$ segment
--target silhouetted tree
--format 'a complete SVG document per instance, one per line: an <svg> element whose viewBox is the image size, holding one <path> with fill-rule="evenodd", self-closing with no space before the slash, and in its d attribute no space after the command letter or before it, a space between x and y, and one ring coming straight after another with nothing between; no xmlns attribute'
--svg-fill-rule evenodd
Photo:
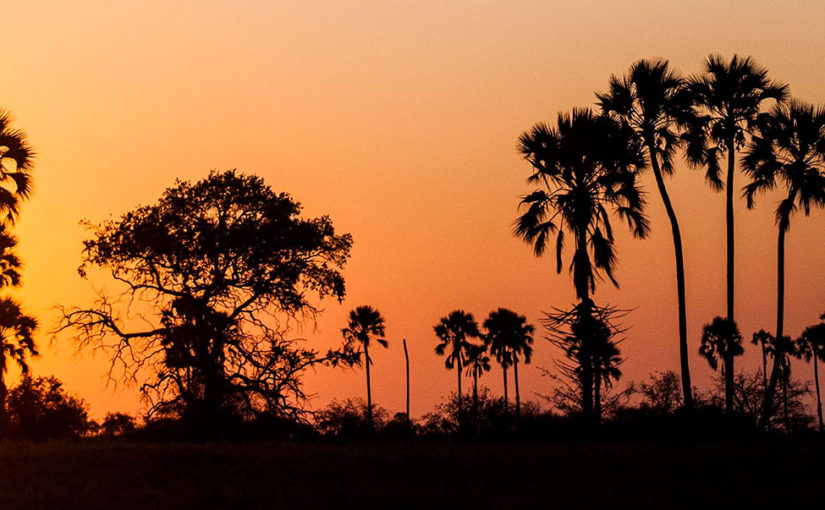
<svg viewBox="0 0 825 510"><path fill-rule="evenodd" d="M784 302L785 236L789 228L791 215L800 207L807 216L812 207L825 207L825 110L793 100L789 105L779 105L773 108L769 114L760 117L743 161L743 168L752 179L743 189L749 209L753 207L756 193L781 185L787 194L777 207L776 218L778 230L777 283L777 321L775 338L782 339L784 334ZM782 352L776 352L765 399L766 411L770 408L784 356ZM762 415L762 425L767 427L769 417L767 412Z"/></svg>
<svg viewBox="0 0 825 510"><path fill-rule="evenodd" d="M507 383L507 368L513 365L516 402L516 415L520 417L520 398L518 378L518 367L519 357L523 358L525 364L530 364L533 350L531 346L533 342L534 325L527 323L526 317L504 308L499 308L489 314L483 325L485 330L484 341L489 347L490 352L502 367L504 375L504 403L506 412L508 406Z"/></svg>
<svg viewBox="0 0 825 510"><path fill-rule="evenodd" d="M384 347L388 348L388 341L384 338L385 332L385 322L379 311L370 306L360 306L349 313L349 321L347 327L342 329L342 333L347 344L355 352L359 354L363 351L367 382L367 410L368 424L372 427L372 405L370 375L370 366L372 362L369 352L370 342L374 340ZM352 344L357 344L357 347L352 347Z"/></svg>
<svg viewBox="0 0 825 510"><path fill-rule="evenodd" d="M711 368L716 372L720 358L723 362L723 369L725 380L725 411L730 414L734 412L734 358L743 354L742 337L736 323L727 318L715 317L711 323L704 326L699 353L706 358Z"/></svg>
<svg viewBox="0 0 825 510"><path fill-rule="evenodd" d="M516 220L514 234L532 245L537 256L543 254L551 238L555 235L556 269L561 273L565 231L574 237L574 253L571 264L574 286L580 302L577 313L596 313L590 294L595 290L596 275L603 273L617 286L613 274L617 261L609 215L610 210L627 221L635 237L645 237L650 229L643 213L644 200L636 182L636 171L645 164L641 143L630 128L603 116L597 116L587 109L574 109L572 114L559 114L556 127L538 123L531 131L520 136L519 150L534 169L527 182L539 186L536 190L522 198L521 205L528 209ZM593 390L591 386L583 390L583 411L589 417L593 416ZM589 386L593 379L591 374L581 379ZM585 370L591 370L593 363L585 363ZM591 340L579 337L585 343Z"/></svg>
<svg viewBox="0 0 825 510"><path fill-rule="evenodd" d="M772 348L774 338L771 334L763 329L753 335L751 343L754 345L759 345L761 349L762 361L763 390L766 390L768 386L767 375L767 361L768 349Z"/></svg>
<svg viewBox="0 0 825 510"><path fill-rule="evenodd" d="M822 405L818 369L818 360L822 359L825 354L825 323L820 323L806 328L796 342L799 353L805 360L813 363L814 383L816 392L818 425L820 432L825 431L825 425L823 421ZM825 314L820 318L825 320Z"/></svg>
<svg viewBox="0 0 825 510"><path fill-rule="evenodd" d="M611 76L607 93L597 95L599 105L604 113L617 119L632 130L634 139L644 150L642 168L649 162L670 222L675 254L678 307L680 364L684 404L687 408L692 408L692 388L690 380L685 289L685 276L682 240L679 224L663 177L673 173L673 157L680 142L677 123L689 110L690 101L684 92L685 79L672 69L666 60L640 60L633 63L625 77Z"/></svg>
<svg viewBox="0 0 825 510"><path fill-rule="evenodd" d="M8 397L8 408L13 434L37 440L76 437L86 434L92 425L87 416L87 406L84 399L68 394L59 380L53 377L41 377L33 378L26 376L19 385L10 389Z"/></svg>
<svg viewBox="0 0 825 510"><path fill-rule="evenodd" d="M139 387L150 405L150 414L180 415L195 434L219 435L229 421L265 413L286 417L301 415L305 399L300 378L306 368L321 364L354 363L358 357L346 348L319 353L287 337L288 329L277 325L312 317L318 312L309 300L310 296L344 298L344 280L339 271L348 258L352 242L348 234L336 235L329 217L306 219L299 216L301 205L285 193L274 193L261 178L232 171L210 173L206 179L193 183L177 181L154 205L140 207L115 220L88 226L92 238L85 240L80 275L95 267L108 270L124 289L119 299L102 295L92 307L65 309L57 332L74 330L80 347L99 347L110 353L112 362L108 377L144 382ZM145 329L133 330L119 316L130 311L141 313L148 325ZM153 304L147 310L139 304L148 302Z"/></svg>
<svg viewBox="0 0 825 510"><path fill-rule="evenodd" d="M726 190L727 302L727 319L735 323L734 308L734 217L733 201L736 164L736 152L744 147L748 136L760 112L760 106L765 101L771 99L781 103L788 97L788 86L770 81L767 69L754 63L752 58L735 55L728 61L718 55L711 55L705 61L703 74L691 78L687 86L688 94L696 107L695 113L687 123L685 138L688 142L686 154L690 163L707 166L706 179L715 191ZM719 158L727 154L726 183L721 180Z"/></svg>
<svg viewBox="0 0 825 510"><path fill-rule="evenodd" d="M372 409L373 418L368 418L368 406L362 399L347 399L343 402L334 400L324 409L315 413L315 422L316 428L323 436L340 439L356 439L363 438L373 435L376 429L380 429L387 423L388 412L384 409L377 405Z"/></svg>
<svg viewBox="0 0 825 510"><path fill-rule="evenodd" d="M32 187L31 172L33 168L34 152L28 142L26 134L21 130L13 128L10 114L6 111L0 109L0 213L4 214L7 221L13 221L19 213L20 203L30 195Z"/></svg>
<svg viewBox="0 0 825 510"><path fill-rule="evenodd" d="M478 338L480 334L477 323L472 314L459 310L455 310L442 318L434 328L435 334L442 341L435 348L436 355L445 355L445 368L450 369L456 368L457 380L459 416L461 415L462 404L461 378L463 367L467 364L468 352L472 347L469 339Z"/></svg>
<svg viewBox="0 0 825 510"><path fill-rule="evenodd" d="M641 404L642 408L651 410L657 413L666 414L672 414L682 407L683 403L680 378L676 372L671 371L653 373L647 381L641 382L639 390L643 399Z"/></svg>
<svg viewBox="0 0 825 510"><path fill-rule="evenodd" d="M19 304L10 298L0 298L0 431L5 432L8 425L8 415L6 405L6 401L8 393L5 377L11 363L17 364L25 377L28 373L29 368L27 359L38 355L33 336L34 331L37 327L37 321L32 317L26 315L22 312Z"/></svg>
<svg viewBox="0 0 825 510"><path fill-rule="evenodd" d="M109 412L105 417L99 428L101 434L108 437L112 437L121 436L133 432L136 427L135 418L132 416L124 413L116 412Z"/></svg>
<svg viewBox="0 0 825 510"><path fill-rule="evenodd" d="M466 353L467 358L466 363L467 374L472 376L473 380L473 418L478 425L478 378L485 372L491 369L490 361L485 344L480 345L470 344Z"/></svg>

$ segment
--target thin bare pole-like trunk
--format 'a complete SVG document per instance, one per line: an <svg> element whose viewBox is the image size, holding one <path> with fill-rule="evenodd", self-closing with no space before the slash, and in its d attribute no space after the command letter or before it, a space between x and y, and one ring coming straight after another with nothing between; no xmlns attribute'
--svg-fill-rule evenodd
<svg viewBox="0 0 825 510"><path fill-rule="evenodd" d="M596 361L594 364L594 413L596 424L601 424L602 413L601 396L602 376L600 363L596 357Z"/></svg>
<svg viewBox="0 0 825 510"><path fill-rule="evenodd" d="M463 416L462 396L461 379L462 365L460 357L457 360L457 375L458 397L458 420L459 430L462 430Z"/></svg>
<svg viewBox="0 0 825 510"><path fill-rule="evenodd" d="M725 407L726 413L731 414L734 412L734 393L735 389L734 384L734 359L732 355L727 355L724 357L725 397Z"/></svg>
<svg viewBox="0 0 825 510"><path fill-rule="evenodd" d="M405 357L406 379L406 411L407 421L410 422L410 386L409 363L409 358L407 346L406 339L402 340L404 351Z"/></svg>
<svg viewBox="0 0 825 510"><path fill-rule="evenodd" d="M825 425L823 422L822 406L821 399L819 378L818 371L818 358L815 347L813 353L813 364L815 384L816 389L817 405L817 413L820 433L821 432L825 431Z"/></svg>
<svg viewBox="0 0 825 510"><path fill-rule="evenodd" d="M680 367L684 406L690 410L693 406L693 400L688 357L686 305L685 277L684 262L681 234L677 218L664 182L656 152L656 146L652 138L648 138L646 143L658 189L663 201L671 226L675 254L677 285Z"/></svg>
<svg viewBox="0 0 825 510"><path fill-rule="evenodd" d="M503 377L504 399L504 407L505 413L509 413L508 392L507 367L504 364L502 367L503 371Z"/></svg>
<svg viewBox="0 0 825 510"><path fill-rule="evenodd" d="M767 376L768 378L767 369L767 355L765 343L764 338L761 342L762 363L763 387L763 398L767 389L768 383Z"/></svg>
<svg viewBox="0 0 825 510"><path fill-rule="evenodd" d="M370 359L367 346L365 344L364 349L366 364L367 393L367 404L368 426L371 431L373 428L373 422L372 403L371 392L370 369Z"/></svg>
<svg viewBox="0 0 825 510"><path fill-rule="evenodd" d="M514 355L514 362L513 366L514 370L514 386L515 390L516 412L516 416L517 420L520 420L521 413L520 410L520 397L518 375L518 358Z"/></svg>

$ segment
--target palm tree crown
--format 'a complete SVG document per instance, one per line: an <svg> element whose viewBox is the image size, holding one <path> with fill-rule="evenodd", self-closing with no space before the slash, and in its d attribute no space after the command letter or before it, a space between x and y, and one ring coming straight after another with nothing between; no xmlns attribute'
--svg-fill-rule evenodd
<svg viewBox="0 0 825 510"><path fill-rule="evenodd" d="M460 369L467 364L467 354L472 345L469 341L470 338L476 338L480 335L477 323L472 314L459 310L455 310L440 320L434 328L435 334L442 341L435 348L436 355L446 355L445 362L445 367L452 370L457 364Z"/></svg>
<svg viewBox="0 0 825 510"><path fill-rule="evenodd" d="M347 327L342 329L342 334L348 342L357 343L362 350L367 354L372 341L374 340L384 347L388 347L388 341L384 338L385 332L385 321L378 310L370 306L360 306L350 312ZM371 359L365 359L366 363L371 363Z"/></svg>
<svg viewBox="0 0 825 510"><path fill-rule="evenodd" d="M0 211L5 215L7 220L13 221L19 212L20 201L29 197L32 187L31 171L33 167L34 152L28 142L24 131L11 128L11 118L8 112L0 110Z"/></svg>
<svg viewBox="0 0 825 510"><path fill-rule="evenodd" d="M21 310L19 303L9 298L1 298L0 303L0 374L0 384L2 384L3 376L8 371L10 361L16 363L25 374L28 370L27 357L34 357L39 355L35 346L33 334L38 325L36 319L25 315Z"/></svg>
<svg viewBox="0 0 825 510"><path fill-rule="evenodd" d="M499 308L491 313L482 325L486 331L484 338L485 343L489 345L489 351L504 368L512 365L515 359L522 357L525 363L529 364L531 359L533 350L531 346L533 340L534 326L528 323L526 317L504 308Z"/></svg>
<svg viewBox="0 0 825 510"><path fill-rule="evenodd" d="M613 273L617 262L612 228L608 212L610 208L627 221L635 237L646 237L649 229L647 220L643 213L645 201L636 183L636 170L645 164L639 146L634 140L630 131L608 118L594 115L590 109L574 109L571 115L560 113L555 127L539 123L520 137L519 150L534 169L527 181L539 188L522 198L521 205L527 209L515 222L514 234L532 245L537 256L543 254L551 238L555 236L557 272L561 272L565 230L574 236L575 252L571 267L578 299L589 299L590 292L594 291L597 273L602 272L617 286Z"/></svg>

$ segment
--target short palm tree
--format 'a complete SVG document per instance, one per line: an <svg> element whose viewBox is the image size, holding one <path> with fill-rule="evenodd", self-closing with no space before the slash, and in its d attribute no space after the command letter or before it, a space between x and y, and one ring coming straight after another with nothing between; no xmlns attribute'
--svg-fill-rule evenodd
<svg viewBox="0 0 825 510"><path fill-rule="evenodd" d="M6 220L13 221L19 212L20 203L30 195L32 187L31 171L33 167L34 152L27 140L26 134L21 130L12 128L12 119L8 112L0 110L0 214L5 215Z"/></svg>
<svg viewBox="0 0 825 510"><path fill-rule="evenodd" d="M744 350L742 346L743 339L735 322L727 318L715 317L711 323L704 326L699 353L706 358L711 368L715 371L718 367L718 361L722 359L725 382L725 407L727 413L733 413L735 392L734 381L734 358L743 354Z"/></svg>
<svg viewBox="0 0 825 510"><path fill-rule="evenodd" d="M687 86L687 93L696 108L685 124L686 130L684 138L688 141L686 155L690 163L706 166L706 179L715 191L726 190L727 302L727 318L735 323L734 310L734 214L733 205L736 152L743 148L760 112L761 106L767 99L782 103L788 98L788 85L769 81L767 69L758 65L749 57L742 58L735 54L729 61L718 55L711 55L705 60L704 73L690 79ZM721 168L719 161L722 155L727 155L727 169L724 183L720 176Z"/></svg>
<svg viewBox="0 0 825 510"><path fill-rule="evenodd" d="M507 404L507 369L513 365L516 403L516 416L520 416L520 399L518 377L518 364L520 356L526 365L530 363L533 351L531 345L533 341L534 325L527 323L526 317L505 308L499 308L489 314L483 325L485 330L484 341L489 347L489 351L496 359L502 367L504 374L504 394L505 408Z"/></svg>
<svg viewBox="0 0 825 510"><path fill-rule="evenodd" d="M767 360L768 354L772 352L772 346L775 338L768 332L762 329L760 331L753 334L751 341L752 345L759 345L761 349L762 360L763 394L766 390L768 385L767 376Z"/></svg>
<svg viewBox="0 0 825 510"><path fill-rule="evenodd" d="M460 421L462 416L462 399L461 379L463 367L467 365L468 351L472 349L470 339L480 337L478 325L472 314L461 310L451 311L446 317L441 318L439 322L434 328L435 333L441 342L436 346L435 351L437 355L445 355L445 368L450 369L455 368L457 373L458 405L458 415Z"/></svg>
<svg viewBox="0 0 825 510"><path fill-rule="evenodd" d="M640 144L644 152L643 156L649 163L655 178L657 187L669 219L675 254L678 312L680 366L684 406L692 408L693 398L690 377L687 334L686 291L683 248L680 226L665 183L664 177L673 173L673 156L680 143L678 124L690 109L690 102L684 91L685 79L672 69L667 60L640 60L632 64L627 74L621 77L611 76L607 93L597 95L598 103L603 113L617 119L632 130L634 139Z"/></svg>
<svg viewBox="0 0 825 510"><path fill-rule="evenodd" d="M37 326L37 321L32 317L25 315L21 310L19 303L9 298L0 298L0 427L5 428L8 422L8 416L6 408L6 399L8 392L5 377L11 363L17 364L24 374L28 373L28 365L27 358L39 356L35 345L33 334Z"/></svg>
<svg viewBox="0 0 825 510"><path fill-rule="evenodd" d="M805 360L813 363L814 381L816 391L818 424L820 432L825 431L825 426L823 419L822 407L818 369L818 360L822 360L825 355L825 323L819 323L805 329L796 343L800 354ZM825 319L825 314L821 318Z"/></svg>
<svg viewBox="0 0 825 510"><path fill-rule="evenodd" d="M789 228L791 215L799 209L809 216L812 207L825 207L825 109L794 101L788 104L774 106L769 115L761 116L743 161L743 168L752 180L743 188L749 209L754 206L754 197L759 192L781 186L785 194L776 210L776 220L778 228L777 271L777 306L776 339L782 339L784 335L785 237ZM775 354L769 382L765 395L761 425L767 428L778 376L783 362L784 353L777 350Z"/></svg>
<svg viewBox="0 0 825 510"><path fill-rule="evenodd" d="M487 346L484 344L479 345L475 344L470 344L467 350L467 364L466 366L467 374L473 376L473 415L477 428L479 425L479 411L478 406L479 402L478 395L478 379L485 372L490 371L491 367L490 362L490 358L487 352Z"/></svg>
<svg viewBox="0 0 825 510"><path fill-rule="evenodd" d="M385 321L378 310L370 306L360 306L350 312L348 326L342 329L343 336L348 344L356 344L363 351L367 384L367 413L369 428L373 429L373 414L371 392L370 369L372 359L369 353L369 348L373 340L383 347L388 348L388 342L385 338Z"/></svg>

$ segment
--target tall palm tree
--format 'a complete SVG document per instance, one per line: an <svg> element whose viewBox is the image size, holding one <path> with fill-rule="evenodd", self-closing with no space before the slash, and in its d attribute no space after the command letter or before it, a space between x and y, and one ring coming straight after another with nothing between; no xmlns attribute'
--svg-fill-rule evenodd
<svg viewBox="0 0 825 510"><path fill-rule="evenodd" d="M667 60L640 60L633 63L625 76L611 76L607 93L597 95L597 102L604 113L619 120L632 129L634 137L643 148L645 157L649 163L655 178L658 190L670 221L675 255L678 308L680 366L684 406L692 408L693 400L688 357L686 300L684 259L681 234L678 220L665 183L664 177L673 173L673 157L680 142L678 123L689 110L690 102L684 92L684 78L672 69Z"/></svg>
<svg viewBox="0 0 825 510"><path fill-rule="evenodd" d="M573 236L574 252L571 265L574 287L581 305L588 310L594 308L590 293L595 291L596 276L602 272L618 287L613 274L617 263L609 210L628 222L635 237L644 238L650 230L643 209L645 202L636 182L636 171L645 164L640 144L629 128L603 116L598 116L588 109L574 109L572 114L559 113L556 126L539 123L519 138L519 150L534 169L527 181L538 188L522 198L521 205L527 209L515 222L514 234L532 245L536 255L541 257L551 239L555 235L556 269L560 274L562 267L562 254L567 232ZM585 374L583 392L584 413L590 418L593 414L593 387L592 374Z"/></svg>
<svg viewBox="0 0 825 510"><path fill-rule="evenodd" d="M684 138L688 141L686 155L690 163L707 166L706 179L715 191L726 190L727 302L727 318L734 322L734 218L733 201L737 151L743 148L760 112L762 102L772 99L780 103L788 98L788 85L769 81L767 69L758 65L749 57L742 58L735 54L729 61L718 55L711 55L705 60L704 73L690 79L686 89L696 108L695 112L686 123L687 131ZM720 178L721 167L719 161L722 155L727 155L726 183Z"/></svg>
<svg viewBox="0 0 825 510"><path fill-rule="evenodd" d="M715 317L711 323L704 326L699 353L707 359L708 363L713 370L717 370L719 358L723 361L723 368L725 380L725 407L727 413L733 413L735 392L734 381L734 358L745 353L742 344L743 339L735 322L727 318Z"/></svg>
<svg viewBox="0 0 825 510"><path fill-rule="evenodd" d="M781 186L786 194L776 209L776 220L778 228L777 269L777 305L776 340L782 339L784 331L784 295L785 237L790 225L790 218L800 207L807 216L813 207L825 207L825 109L793 100L790 104L776 105L769 114L760 117L743 161L743 168L752 180L743 188L748 207L753 208L755 195L759 192ZM785 354L777 349L774 356L770 379L765 395L761 424L764 428L768 425L776 384Z"/></svg>
<svg viewBox="0 0 825 510"><path fill-rule="evenodd" d="M9 298L0 298L0 429L4 430L8 422L8 415L6 407L6 399L8 392L5 377L11 363L17 364L24 374L28 374L28 365L27 358L39 356L35 345L33 334L37 326L37 321L32 317L25 315L21 310L19 303Z"/></svg>
<svg viewBox="0 0 825 510"><path fill-rule="evenodd" d="M460 421L462 414L462 399L461 378L463 367L467 364L468 352L472 348L469 340L480 336L478 325L472 314L461 310L451 311L446 317L441 318L438 324L434 326L435 335L442 341L435 348L436 355L446 355L444 366L448 369L456 368L457 376L458 400L458 415Z"/></svg>
<svg viewBox="0 0 825 510"><path fill-rule="evenodd" d="M814 380L816 392L817 406L817 414L820 433L825 431L825 425L823 421L822 405L818 369L818 360L822 359L825 354L825 323L819 323L805 329L797 342L800 355L807 361L813 363ZM825 319L825 314L820 318Z"/></svg>
<svg viewBox="0 0 825 510"><path fill-rule="evenodd" d="M504 392L505 408L507 404L507 368L513 365L516 402L516 417L520 416L520 399L518 377L518 367L519 357L523 358L525 365L531 362L534 325L527 323L526 317L505 308L499 308L489 314L483 325L485 330L484 341L489 347L490 352L496 359L502 367L504 374Z"/></svg>
<svg viewBox="0 0 825 510"><path fill-rule="evenodd" d="M12 120L10 114L6 111L0 110L0 214L5 215L6 220L13 221L19 212L19 208L21 201L29 197L32 189L31 171L33 168L34 152L28 142L26 134L22 130L11 128Z"/></svg>
<svg viewBox="0 0 825 510"><path fill-rule="evenodd" d="M342 333L347 343L356 344L363 350L366 371L367 389L367 406L368 424L371 430L373 426L373 416L371 392L370 369L372 359L369 353L369 347L373 340L385 348L389 347L388 342L384 337L385 333L385 321L378 310L370 306L360 306L350 312L348 326L342 329Z"/></svg>
<svg viewBox="0 0 825 510"><path fill-rule="evenodd" d="M487 348L486 344L476 345L478 344L469 344L467 351L467 374L473 376L473 416L477 427L480 426L479 420L478 378L485 372L491 370L490 358L487 352Z"/></svg>

